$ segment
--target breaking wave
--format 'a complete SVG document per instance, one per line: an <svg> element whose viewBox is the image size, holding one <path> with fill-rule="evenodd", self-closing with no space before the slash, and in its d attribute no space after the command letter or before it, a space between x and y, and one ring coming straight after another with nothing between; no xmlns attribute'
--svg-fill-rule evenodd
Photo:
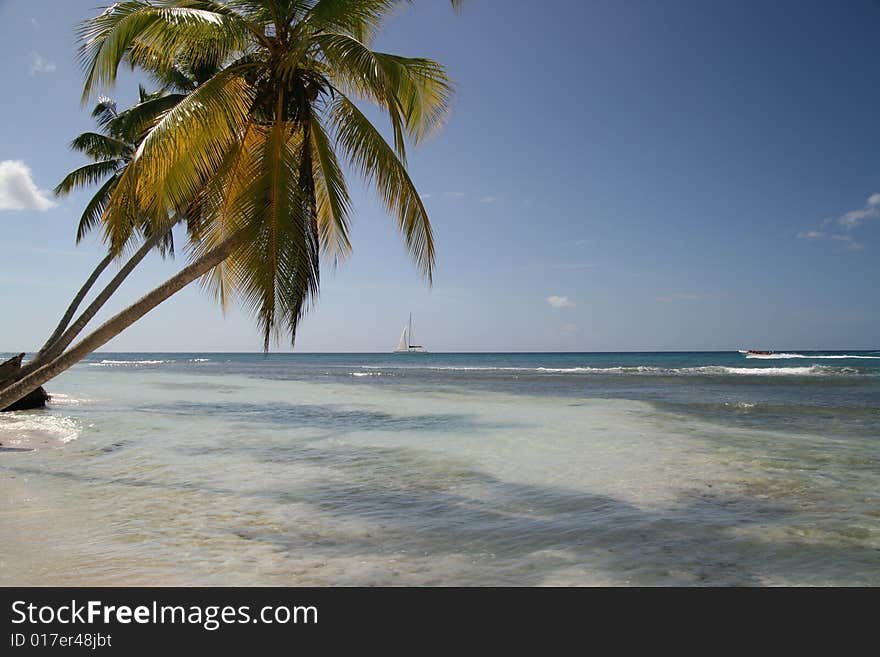
<svg viewBox="0 0 880 657"><path fill-rule="evenodd" d="M724 402L722 405L724 408L745 411L755 408L758 404L754 402Z"/></svg>
<svg viewBox="0 0 880 657"><path fill-rule="evenodd" d="M49 403L53 405L77 405L91 403L96 401L92 399L72 397L66 394L53 392L50 397Z"/></svg>
<svg viewBox="0 0 880 657"><path fill-rule="evenodd" d="M716 374L726 374L768 376L787 376L832 375L858 374L858 370L853 368L814 365L802 367L774 367L760 368L738 367L712 366L693 368L687 368L699 373Z"/></svg>
<svg viewBox="0 0 880 657"><path fill-rule="evenodd" d="M771 354L757 354L745 353L746 358L751 359L776 360L777 359L808 359L812 360L821 359L880 359L880 356L860 355L843 354L841 355L816 355L780 352Z"/></svg>
<svg viewBox="0 0 880 657"><path fill-rule="evenodd" d="M649 366L583 367L558 368L538 367L444 366L412 367L403 369L453 371L483 371L516 372L542 374L640 374L670 376L705 375L712 376L737 375L746 376L787 376L848 375L859 374L859 370L853 368L816 365L797 367L735 367L710 365L706 366L675 368L665 368ZM362 366L371 369L398 369L393 367L379 366ZM354 376L364 376L372 373L355 373Z"/></svg>
<svg viewBox="0 0 880 657"><path fill-rule="evenodd" d="M159 365L173 363L200 363L211 362L211 358L188 358L184 359L140 359L136 360L114 359L104 359L97 362L88 363L92 366L105 367L111 367L134 366L132 367Z"/></svg>
<svg viewBox="0 0 880 657"><path fill-rule="evenodd" d="M26 446L35 439L45 440L47 438L66 443L78 438L82 430L82 424L74 418L57 415L37 414L26 412L12 412L3 414L0 418L0 440L4 447L21 445Z"/></svg>
<svg viewBox="0 0 880 657"><path fill-rule="evenodd" d="M121 366L132 365L136 366L143 365L153 365L169 363L175 361L167 360L119 360L105 359L95 363L89 363L93 366Z"/></svg>

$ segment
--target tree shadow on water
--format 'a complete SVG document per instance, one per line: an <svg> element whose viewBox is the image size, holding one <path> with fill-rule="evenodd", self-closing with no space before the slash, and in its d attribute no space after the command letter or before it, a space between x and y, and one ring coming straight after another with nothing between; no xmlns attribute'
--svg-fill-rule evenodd
<svg viewBox="0 0 880 657"><path fill-rule="evenodd" d="M880 551L863 542L833 538L833 528L826 528L821 540L796 537L799 526L806 522L791 499L724 494L694 488L680 491L675 500L659 509L645 508L611 496L562 487L505 481L473 468L463 460L411 448L344 446L317 449L323 460L345 474L340 479L324 480L296 490L295 494L276 491L282 500L311 501L322 513L343 519L363 519L378 529L369 535L347 535L339 551L352 555L384 557L404 552L437 557L470 555L477 558L481 570L497 569L497 576L488 580L498 584L573 583L595 581L596 571L621 584L760 585L765 583L842 584L880 584ZM288 549L283 535L261 536ZM454 583L468 584L466 573Z"/></svg>
<svg viewBox="0 0 880 657"><path fill-rule="evenodd" d="M507 481L477 468L464 459L413 447L376 447L350 444L302 443L269 450L242 442L225 447L259 463L320 465L330 476L280 484L277 474L247 490L196 480L158 482L145 475L108 476L79 463L76 471L45 465L5 464L8 471L60 478L94 487L96 496L106 494L110 486L118 503L124 505L127 487L222 496L230 511L224 525L211 528L216 533L264 543L296 564L305 559L369 560L373 567L368 579L356 583L400 583L524 585L606 583L653 585L762 585L766 583L880 585L880 553L866 541L834 536L830 527L811 537L796 534L804 524L817 522L804 516L793 498L750 495L746 485L736 495L694 488L680 491L674 501L650 509L610 495L552 485ZM318 521L305 523L293 518L284 526L264 527L251 523L254 496L271 508L292 507ZM420 578L396 574L402 560L419 560ZM162 495L184 505L193 504L191 497Z"/></svg>
<svg viewBox="0 0 880 657"><path fill-rule="evenodd" d="M256 404L249 403L235 404L224 402L210 403L176 402L169 404L140 407L138 411L173 415L198 416L219 416L229 421L246 422L256 422L269 425L276 429L316 428L343 431L426 431L463 432L494 428L511 428L513 424L490 424L463 414L408 414L404 413L396 414L380 411L352 408L331 404L292 404L278 403Z"/></svg>

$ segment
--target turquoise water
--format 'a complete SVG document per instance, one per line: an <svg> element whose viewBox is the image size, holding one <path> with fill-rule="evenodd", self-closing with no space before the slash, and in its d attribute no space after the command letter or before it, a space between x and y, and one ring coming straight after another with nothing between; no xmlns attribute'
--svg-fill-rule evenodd
<svg viewBox="0 0 880 657"><path fill-rule="evenodd" d="M8 504L1 528L0 583L97 583L275 585L677 585L880 585L880 352L791 352L756 358L737 353L483 354L96 354L47 386L55 396L50 409L0 415L0 471Z"/></svg>

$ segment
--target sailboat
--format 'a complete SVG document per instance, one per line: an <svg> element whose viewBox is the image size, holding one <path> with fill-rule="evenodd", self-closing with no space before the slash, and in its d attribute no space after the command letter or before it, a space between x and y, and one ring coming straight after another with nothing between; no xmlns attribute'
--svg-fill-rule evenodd
<svg viewBox="0 0 880 657"><path fill-rule="evenodd" d="M412 315L410 312L408 324L404 327L398 344L393 353L427 353L426 349L420 345L412 344Z"/></svg>

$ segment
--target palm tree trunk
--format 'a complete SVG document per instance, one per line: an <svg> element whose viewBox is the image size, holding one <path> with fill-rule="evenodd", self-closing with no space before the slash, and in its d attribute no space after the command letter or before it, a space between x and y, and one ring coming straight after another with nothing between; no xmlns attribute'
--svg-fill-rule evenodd
<svg viewBox="0 0 880 657"><path fill-rule="evenodd" d="M44 353L62 334L69 324L82 301L96 281L113 259L113 255L108 253L104 258L97 266L76 295L70 304L67 310L54 331L37 353L37 357Z"/></svg>
<svg viewBox="0 0 880 657"><path fill-rule="evenodd" d="M69 350L12 385L0 391L0 409L4 409L30 392L71 367L83 358L109 341L162 302L227 258L238 245L245 240L245 231L239 231L140 299L107 321Z"/></svg>
<svg viewBox="0 0 880 657"><path fill-rule="evenodd" d="M149 252L154 247L162 240L162 233L158 232L147 239L144 243L132 256L93 301L64 333L42 349L32 360L22 367L20 374L20 379L25 377L61 354L74 340L133 270Z"/></svg>

